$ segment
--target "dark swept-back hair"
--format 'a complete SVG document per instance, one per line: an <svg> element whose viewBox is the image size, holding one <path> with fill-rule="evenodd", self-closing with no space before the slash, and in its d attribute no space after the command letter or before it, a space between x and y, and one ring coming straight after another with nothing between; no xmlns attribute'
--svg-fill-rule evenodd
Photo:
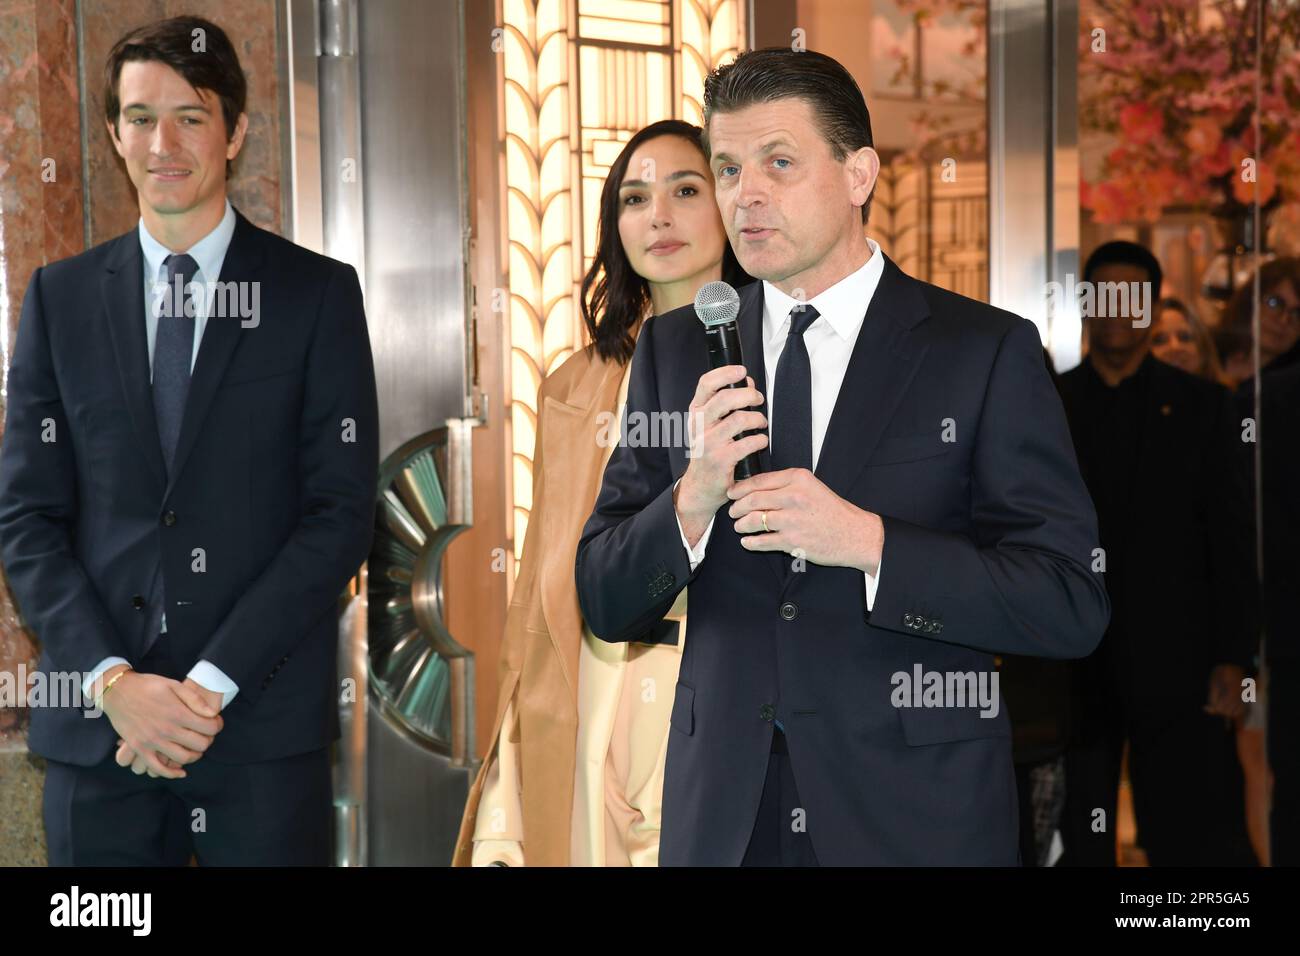
<svg viewBox="0 0 1300 956"><path fill-rule="evenodd" d="M660 136L678 136L696 147L707 160L699 127L676 119L667 119L648 125L633 135L612 165L602 190L596 240L596 255L581 284L581 310L584 322L597 352L603 360L626 364L635 349L635 333L650 298L649 282L634 270L621 242L618 223L621 210L619 190L632 156L641 145ZM721 279L735 288L755 280L740 267L729 240L724 240Z"/></svg>
<svg viewBox="0 0 1300 956"><path fill-rule="evenodd" d="M225 32L216 24L197 16L177 16L141 26L122 36L114 45L106 58L104 101L106 120L116 128L122 108L118 88L122 67L126 62L153 61L162 63L173 69L197 90L210 90L220 102L228 140L233 138L240 114L246 111L247 81L234 47ZM202 31L203 52L194 49L197 37L195 31ZM226 178L231 176L232 163L227 159Z"/></svg>
<svg viewBox="0 0 1300 956"><path fill-rule="evenodd" d="M708 126L714 113L735 112L753 105L791 98L803 99L810 106L822 137L828 142L834 160L842 163L848 155L864 147L874 147L869 112L862 93L853 76L837 61L827 55L808 50L798 51L785 47L770 47L741 53L734 60L715 69L705 80L704 99L704 149L710 160L712 153L708 138ZM867 224L874 187L861 208L862 223Z"/></svg>

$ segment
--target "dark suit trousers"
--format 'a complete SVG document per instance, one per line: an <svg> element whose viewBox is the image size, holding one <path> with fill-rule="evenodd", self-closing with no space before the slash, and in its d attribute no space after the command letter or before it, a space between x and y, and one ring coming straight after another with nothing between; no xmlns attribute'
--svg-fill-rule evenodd
<svg viewBox="0 0 1300 956"><path fill-rule="evenodd" d="M204 757L186 766L187 778L171 780L138 774L115 763L116 748L97 766L83 767L47 759L43 804L50 865L61 866L186 866L193 854L201 866L329 865L331 859L332 801L329 747L281 759L247 764L221 764ZM167 637L164 633L136 669L184 680L167 651Z"/></svg>
<svg viewBox="0 0 1300 956"><path fill-rule="evenodd" d="M1129 742L1129 767L1138 840L1151 866L1256 866L1245 829L1244 783L1235 748L1235 734L1221 718L1201 713L1199 700L1177 707L1171 705L1124 720L1122 702L1110 697L1104 706L1095 698L1087 720L1087 732L1066 754L1066 811L1061 825L1067 848L1061 866L1115 866L1119 776L1124 742ZM1105 809L1106 832L1092 832L1094 809Z"/></svg>
<svg viewBox="0 0 1300 956"><path fill-rule="evenodd" d="M805 812L799 797L784 734L773 726L773 742L755 826L741 865L757 867L814 866L819 865L808 834Z"/></svg>

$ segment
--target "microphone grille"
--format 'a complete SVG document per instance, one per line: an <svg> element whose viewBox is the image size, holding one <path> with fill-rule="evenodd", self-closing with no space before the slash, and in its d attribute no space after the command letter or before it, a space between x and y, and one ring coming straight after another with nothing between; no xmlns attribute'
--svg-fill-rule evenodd
<svg viewBox="0 0 1300 956"><path fill-rule="evenodd" d="M712 281L700 288L694 302L694 307L697 315L707 328L734 321L739 313L739 294L733 287L724 281Z"/></svg>

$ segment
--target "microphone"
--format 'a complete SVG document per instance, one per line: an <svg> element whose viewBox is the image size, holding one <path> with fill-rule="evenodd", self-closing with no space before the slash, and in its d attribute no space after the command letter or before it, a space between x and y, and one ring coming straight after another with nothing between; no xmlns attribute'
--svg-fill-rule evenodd
<svg viewBox="0 0 1300 956"><path fill-rule="evenodd" d="M694 302L695 312L704 326L708 343L710 368L714 369L729 365L745 365L737 320L739 309L739 295L733 287L724 281L714 281L706 284L699 290ZM762 473L763 469L759 452L754 452L737 462L733 476L739 481ZM749 430L738 435L737 439L762 432L758 430ZM747 387L746 382L730 383L729 388Z"/></svg>

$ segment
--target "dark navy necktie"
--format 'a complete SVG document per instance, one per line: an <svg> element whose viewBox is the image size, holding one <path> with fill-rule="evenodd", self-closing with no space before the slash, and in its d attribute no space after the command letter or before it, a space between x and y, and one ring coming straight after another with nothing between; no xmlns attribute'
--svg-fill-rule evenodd
<svg viewBox="0 0 1300 956"><path fill-rule="evenodd" d="M161 448L170 477L190 383L195 327L191 294L188 287L199 269L192 256L173 254L165 259L168 286L159 305L152 371L152 395ZM163 623L164 590L161 569L158 564L150 590L149 617L146 632L146 654L159 636Z"/></svg>
<svg viewBox="0 0 1300 956"><path fill-rule="evenodd" d="M773 390L778 402L774 402L772 410L771 460L773 469L802 468L812 469L811 376L810 360L803 334L820 315L812 305L801 303L792 309L787 340L778 361Z"/></svg>
<svg viewBox="0 0 1300 956"><path fill-rule="evenodd" d="M198 270L197 263L190 255L169 255L165 260L168 287L160 308L155 340L152 380L152 393L161 448L170 476L190 383L195 329L195 321L188 284L193 281ZM177 295L178 280L183 291Z"/></svg>

